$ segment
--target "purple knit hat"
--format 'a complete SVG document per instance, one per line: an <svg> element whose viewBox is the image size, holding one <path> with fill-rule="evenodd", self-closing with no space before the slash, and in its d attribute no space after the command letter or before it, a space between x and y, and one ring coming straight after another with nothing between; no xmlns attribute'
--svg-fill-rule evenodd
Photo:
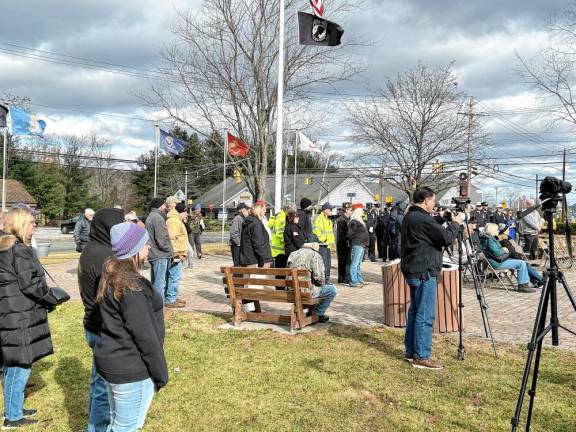
<svg viewBox="0 0 576 432"><path fill-rule="evenodd" d="M126 259L136 255L145 245L149 241L149 236L145 228L130 222L125 222L113 226L110 231L112 250L115 254L117 259Z"/></svg>

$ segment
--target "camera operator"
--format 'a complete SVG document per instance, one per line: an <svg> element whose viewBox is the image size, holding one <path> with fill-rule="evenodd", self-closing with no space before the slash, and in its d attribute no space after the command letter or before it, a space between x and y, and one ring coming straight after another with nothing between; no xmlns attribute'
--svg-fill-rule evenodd
<svg viewBox="0 0 576 432"><path fill-rule="evenodd" d="M403 220L401 234L401 270L410 288L410 295L411 301L408 313L405 337L405 358L412 363L413 367L428 369L442 369L443 365L431 359L432 337L436 306L436 275L442 271L442 254L443 248L452 244L456 238L465 215L463 212L452 216L452 222L447 222L444 218L444 212L440 213L438 218L434 218L431 214L435 206L436 197L434 191L427 187L418 187L413 194L413 203ZM446 227L442 226L446 222Z"/></svg>

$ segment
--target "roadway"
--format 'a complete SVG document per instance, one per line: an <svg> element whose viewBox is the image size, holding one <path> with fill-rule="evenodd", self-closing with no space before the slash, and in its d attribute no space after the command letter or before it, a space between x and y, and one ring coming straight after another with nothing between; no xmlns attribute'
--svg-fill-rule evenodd
<svg viewBox="0 0 576 432"><path fill-rule="evenodd" d="M37 227L35 234L36 243L51 243L50 249L50 253L58 253L75 252L75 245L72 234L62 234L59 228L51 227ZM202 236L202 243L217 243L221 241L221 232L215 232L211 231L209 232L204 232ZM224 240L227 245L229 237L229 232L224 232Z"/></svg>

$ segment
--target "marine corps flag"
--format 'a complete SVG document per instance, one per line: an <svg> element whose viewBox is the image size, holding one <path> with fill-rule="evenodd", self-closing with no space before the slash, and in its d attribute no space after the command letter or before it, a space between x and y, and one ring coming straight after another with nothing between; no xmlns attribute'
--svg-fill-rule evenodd
<svg viewBox="0 0 576 432"><path fill-rule="evenodd" d="M229 156L242 157L246 157L249 151L249 145L247 144L239 138L235 136L228 132L227 133L227 147Z"/></svg>
<svg viewBox="0 0 576 432"><path fill-rule="evenodd" d="M298 12L299 32L299 42L303 45L328 46L335 46L340 45L342 36L344 32L343 28L338 24L305 12Z"/></svg>

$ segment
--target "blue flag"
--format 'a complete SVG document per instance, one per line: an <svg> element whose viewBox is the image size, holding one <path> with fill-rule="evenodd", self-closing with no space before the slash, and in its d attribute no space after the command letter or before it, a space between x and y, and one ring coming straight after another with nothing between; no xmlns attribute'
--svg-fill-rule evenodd
<svg viewBox="0 0 576 432"><path fill-rule="evenodd" d="M160 129L160 149L164 150L172 154L178 155L182 152L186 145L186 142L173 136L170 134Z"/></svg>
<svg viewBox="0 0 576 432"><path fill-rule="evenodd" d="M43 120L38 119L36 115L30 113L23 109L15 107L10 107L9 111L11 123L11 131L12 135L29 135L43 137L46 124Z"/></svg>

